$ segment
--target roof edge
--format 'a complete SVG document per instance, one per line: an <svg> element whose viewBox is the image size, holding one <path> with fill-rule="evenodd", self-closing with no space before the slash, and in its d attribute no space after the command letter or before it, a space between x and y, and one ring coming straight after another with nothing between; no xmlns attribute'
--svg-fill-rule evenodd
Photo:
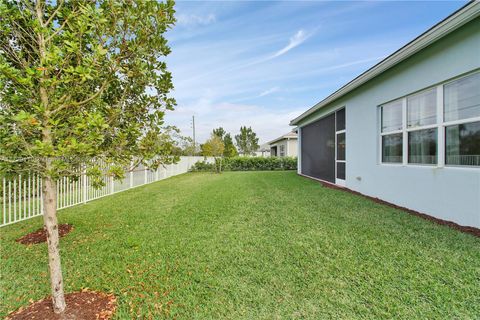
<svg viewBox="0 0 480 320"><path fill-rule="evenodd" d="M287 135L284 135L268 142L266 143L269 145L270 145L282 140L294 139L298 139L298 135L296 136L286 136L289 134L285 134Z"/></svg>
<svg viewBox="0 0 480 320"><path fill-rule="evenodd" d="M408 43L349 82L304 112L299 116L290 121L291 126L297 125L302 120L328 104L338 99L369 81L428 46L474 19L480 15L480 1L472 0L462 7Z"/></svg>

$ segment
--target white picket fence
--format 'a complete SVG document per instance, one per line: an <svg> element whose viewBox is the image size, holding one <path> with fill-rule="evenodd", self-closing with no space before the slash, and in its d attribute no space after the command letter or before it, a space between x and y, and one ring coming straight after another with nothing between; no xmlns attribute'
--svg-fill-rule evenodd
<svg viewBox="0 0 480 320"><path fill-rule="evenodd" d="M98 189L94 188L86 175L82 175L77 179L66 177L62 178L57 181L57 208L61 209L69 207L123 191L132 188L164 179L187 172L197 161L204 161L205 157L181 157L178 163L159 167L155 172L143 166L139 166L132 171L126 173L125 179L121 180L113 180L112 176L103 175L104 186ZM8 179L4 177L2 180L2 189L0 223L0 227L4 226L38 216L43 214L43 204L41 194L42 182L38 175L22 175ZM207 161L211 162L214 160L209 158Z"/></svg>

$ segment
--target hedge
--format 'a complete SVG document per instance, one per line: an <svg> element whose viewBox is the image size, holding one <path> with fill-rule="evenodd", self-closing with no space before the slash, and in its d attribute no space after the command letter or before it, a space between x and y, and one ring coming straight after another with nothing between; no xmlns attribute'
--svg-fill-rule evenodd
<svg viewBox="0 0 480 320"><path fill-rule="evenodd" d="M222 170L227 171L255 171L278 170L297 170L297 157L233 157L231 158L223 158L222 166ZM191 169L191 171L215 171L215 165L211 163L207 163L204 161L198 161Z"/></svg>

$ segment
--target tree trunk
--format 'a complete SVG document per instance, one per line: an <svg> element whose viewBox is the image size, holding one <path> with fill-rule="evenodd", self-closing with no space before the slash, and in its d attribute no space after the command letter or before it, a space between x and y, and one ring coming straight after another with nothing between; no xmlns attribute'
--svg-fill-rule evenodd
<svg viewBox="0 0 480 320"><path fill-rule="evenodd" d="M51 159L46 159L44 163L44 169L47 174L43 178L42 193L43 205L44 227L47 237L50 278L51 285L54 313L62 313L66 307L64 296L63 281L59 250L59 239L56 202L57 198L56 183L49 174L52 168ZM50 111L49 98L47 90L49 86L46 82L49 76L48 70L44 70L42 77L39 78L39 95L42 107L46 110L42 122L43 126L42 133L42 141L47 145L52 146L53 140L50 125ZM47 54L45 38L45 33L47 29L44 23L44 17L45 1L37 0L35 4L36 15L37 21L41 28L37 35L37 40L40 62L39 66L43 67L46 60Z"/></svg>
<svg viewBox="0 0 480 320"><path fill-rule="evenodd" d="M66 306L64 295L63 281L59 249L59 239L56 200L56 183L51 177L43 177L43 184L42 193L44 209L44 228L46 232L47 238L48 251L49 267L53 305L55 313L61 313L65 310Z"/></svg>

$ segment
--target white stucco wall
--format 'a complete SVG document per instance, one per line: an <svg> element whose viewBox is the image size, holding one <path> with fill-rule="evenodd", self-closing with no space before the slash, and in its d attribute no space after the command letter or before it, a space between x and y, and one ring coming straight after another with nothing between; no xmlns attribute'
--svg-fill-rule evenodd
<svg viewBox="0 0 480 320"><path fill-rule="evenodd" d="M288 147L288 156L291 157L297 157L297 146L298 142L297 139L292 139L288 140L288 142L289 146Z"/></svg>
<svg viewBox="0 0 480 320"><path fill-rule="evenodd" d="M277 141L277 142L270 145L270 148L276 146L277 148L277 156L280 157L280 146L284 146L284 149L285 157L296 157L298 153L297 140L298 139L282 139L284 140Z"/></svg>
<svg viewBox="0 0 480 320"><path fill-rule="evenodd" d="M320 118L338 108L345 106L346 110L346 187L370 196L377 197L386 201L431 215L441 219L453 221L462 225L480 227L480 167L442 167L406 165L382 165L379 160L380 149L379 144L379 123L378 106L384 103L440 83L463 74L480 68L480 20L478 18L354 91L346 96L315 113L300 123L300 127Z"/></svg>

